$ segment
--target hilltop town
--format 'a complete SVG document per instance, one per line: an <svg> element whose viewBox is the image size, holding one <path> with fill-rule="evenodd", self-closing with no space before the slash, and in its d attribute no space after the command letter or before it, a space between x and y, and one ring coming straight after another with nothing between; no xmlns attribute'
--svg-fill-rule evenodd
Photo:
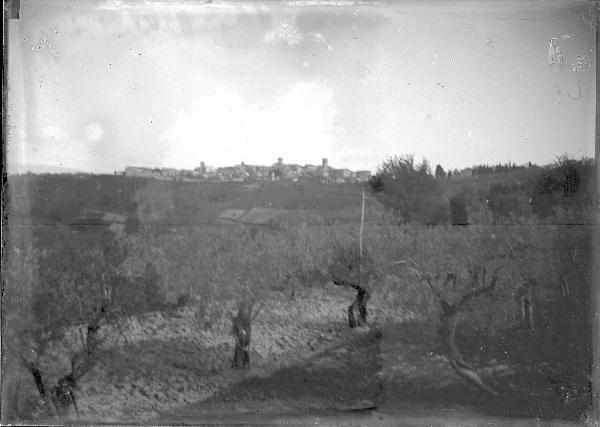
<svg viewBox="0 0 600 427"><path fill-rule="evenodd" d="M250 165L243 163L237 165L213 168L202 162L199 167L192 169L135 167L131 166L125 168L124 175L128 176L152 178L163 180L199 181L208 180L241 182L260 181L269 181L290 180L296 182L304 180L312 180L316 179L326 183L367 182L372 174L369 170L361 170L355 171L345 168L334 168L330 166L327 158L322 159L321 165L311 165L287 164L283 162L283 158L279 157L277 162L270 166Z"/></svg>

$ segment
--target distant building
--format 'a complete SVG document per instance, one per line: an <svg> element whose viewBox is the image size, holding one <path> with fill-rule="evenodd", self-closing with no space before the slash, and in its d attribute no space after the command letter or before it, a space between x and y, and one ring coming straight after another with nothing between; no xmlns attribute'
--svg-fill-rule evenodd
<svg viewBox="0 0 600 427"><path fill-rule="evenodd" d="M343 179L345 180L353 178L353 173L351 170L347 169L331 169L329 175L335 179Z"/></svg>
<svg viewBox="0 0 600 427"><path fill-rule="evenodd" d="M302 166L295 164L288 166L289 170L290 176L294 178L297 178L303 175L304 173L304 169Z"/></svg>
<svg viewBox="0 0 600 427"><path fill-rule="evenodd" d="M246 180L250 175L246 170L245 165L239 165L235 166L231 166L223 167L217 169L217 175L221 180L236 181L240 182Z"/></svg>
<svg viewBox="0 0 600 427"><path fill-rule="evenodd" d="M180 175L180 170L179 170L175 168L161 168L161 174L166 177L176 177Z"/></svg>
<svg viewBox="0 0 600 427"><path fill-rule="evenodd" d="M273 166L273 172L275 173L275 177L278 179L285 178L291 178L293 175L290 166L283 163L283 159L282 157L278 157L277 163Z"/></svg>
<svg viewBox="0 0 600 427"><path fill-rule="evenodd" d="M153 169L144 167L126 167L125 171L125 175L128 176L147 177L151 178L154 174Z"/></svg>
<svg viewBox="0 0 600 427"><path fill-rule="evenodd" d="M321 172L321 176L324 177L328 177L329 175L329 169L328 160L327 158L323 158L322 161Z"/></svg>
<svg viewBox="0 0 600 427"><path fill-rule="evenodd" d="M330 166L327 158L322 158L321 164L317 166L309 164L304 165L292 164L285 164L282 157L278 157L277 162L269 166L248 165L243 162L237 165L214 168L206 166L202 161L199 166L192 170L168 168L127 167L123 174L129 176L138 176L164 180L180 179L190 181L196 181L200 178L207 179L216 179L226 181L257 181L268 180L277 181L281 179L285 179L298 181L313 178L321 178L321 182L333 183L342 182L368 181L371 175L370 171L361 171L355 172L347 168L335 169Z"/></svg>
<svg viewBox="0 0 600 427"><path fill-rule="evenodd" d="M304 167L304 171L305 175L312 176L318 175L317 174L317 170L318 170L317 166L313 165L305 165Z"/></svg>

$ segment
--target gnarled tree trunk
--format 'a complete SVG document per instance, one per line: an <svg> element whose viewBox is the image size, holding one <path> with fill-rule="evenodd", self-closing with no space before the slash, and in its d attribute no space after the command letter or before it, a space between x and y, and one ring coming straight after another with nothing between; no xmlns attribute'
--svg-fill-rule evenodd
<svg viewBox="0 0 600 427"><path fill-rule="evenodd" d="M236 317L232 317L233 325L231 331L235 339L235 348L232 363L232 368L238 369L241 368L249 369L250 365L250 359L248 350L251 340L251 329L252 311L254 303L244 300L239 307Z"/></svg>
<svg viewBox="0 0 600 427"><path fill-rule="evenodd" d="M36 362L30 361L26 359L20 354L21 359L26 367L32 375L36 388L41 399L45 403L47 402L48 394L46 390L41 372Z"/></svg>
<svg viewBox="0 0 600 427"><path fill-rule="evenodd" d="M465 362L455 342L456 328L459 317L459 313L455 306L450 305L443 298L441 302L443 313L440 319L440 326L438 331L443 340L451 366L458 375L477 387L497 397L498 393L485 384L473 368Z"/></svg>
<svg viewBox="0 0 600 427"><path fill-rule="evenodd" d="M352 328L359 326L365 326L367 323L367 303L370 298L370 290L365 286L343 280L333 280L333 283L338 286L344 286L351 287L356 290L356 297L353 303L348 308L348 319L349 327Z"/></svg>
<svg viewBox="0 0 600 427"><path fill-rule="evenodd" d="M455 340L456 329L460 312L470 300L494 290L497 280L497 272L501 269L496 267L488 286L482 286L486 280L487 271L485 267L479 267L469 271L471 278L471 291L461 297L459 301L454 304L450 304L433 285L430 275L426 274L422 274L422 270L414 260L410 259L407 261L400 261L396 264L410 263L413 267L408 268L416 274L421 283L424 278L434 295L439 298L442 310L438 332L442 339L452 368L457 374L479 388L495 396L499 395L496 391L485 385L475 370L464 361L457 347ZM458 278L456 274L452 273L448 273L446 277L446 284L452 283L452 289L456 289L456 285Z"/></svg>
<svg viewBox="0 0 600 427"><path fill-rule="evenodd" d="M73 405L79 418L79 413L76 401L75 392L78 380L96 365L97 359L97 353L101 344L98 334L101 326L101 322L105 313L104 309L100 308L97 312L96 317L87 325L85 335L80 328L80 337L83 348L71 357L71 372L59 378L54 386L48 391L44 383L42 372L39 368L37 360L30 360L19 353L20 358L31 374L34 380L39 395L44 405L48 405L49 401L53 404L56 414L61 417L67 415L70 406ZM38 348L38 356L44 351Z"/></svg>
<svg viewBox="0 0 600 427"><path fill-rule="evenodd" d="M497 268L488 286L477 286L485 282L486 269L471 271L472 285L477 288L462 296L460 300L454 305L448 303L446 299L439 295L442 312L440 319L440 326L438 331L443 340L451 366L456 373L480 389L496 396L499 394L484 383L474 369L464 361L455 341L456 329L461 309L467 304L469 300L494 290L497 280ZM456 282L456 277L449 274L446 280Z"/></svg>
<svg viewBox="0 0 600 427"><path fill-rule="evenodd" d="M73 374L69 374L60 378L57 383L53 388L51 397L57 413L61 417L65 416L68 412L69 407L73 405L76 411L77 416L79 419L79 413L75 398L76 378Z"/></svg>

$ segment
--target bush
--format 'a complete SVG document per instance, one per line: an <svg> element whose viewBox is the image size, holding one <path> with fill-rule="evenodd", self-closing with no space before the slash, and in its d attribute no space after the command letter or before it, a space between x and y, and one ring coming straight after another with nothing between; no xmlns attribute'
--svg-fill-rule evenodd
<svg viewBox="0 0 600 427"><path fill-rule="evenodd" d="M468 225L469 223L468 213L467 206L467 198L464 193L460 193L451 197L449 202L450 204L450 211L452 223L454 225Z"/></svg>
<svg viewBox="0 0 600 427"><path fill-rule="evenodd" d="M401 216L403 223L418 222L428 224L437 224L447 221L447 207L441 196L441 188L439 182L433 177L427 160L423 160L420 164L415 165L413 155L406 155L392 157L384 161L379 167L376 174L371 178L369 183L372 190L385 206Z"/></svg>
<svg viewBox="0 0 600 427"><path fill-rule="evenodd" d="M514 185L499 183L494 183L490 185L487 195L487 205L493 216L493 222L496 223L502 220L510 219L512 217L521 217L524 213L525 197L519 194Z"/></svg>
<svg viewBox="0 0 600 427"><path fill-rule="evenodd" d="M589 219L590 211L593 207L594 177L594 171L595 165L593 160L582 159L577 161L570 159L566 156L559 156L553 168L540 174L536 180L531 198L532 212L540 218L546 218L555 215L555 209L560 208L568 212L573 220L579 222L585 222Z"/></svg>

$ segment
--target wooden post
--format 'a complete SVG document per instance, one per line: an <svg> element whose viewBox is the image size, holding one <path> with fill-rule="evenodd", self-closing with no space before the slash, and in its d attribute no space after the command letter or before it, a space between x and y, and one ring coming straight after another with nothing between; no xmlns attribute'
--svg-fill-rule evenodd
<svg viewBox="0 0 600 427"><path fill-rule="evenodd" d="M362 259L363 248L362 241L363 228L365 209L365 193L363 190L362 195L362 203L361 220L360 224L359 241L359 256L362 261Z"/></svg>
<svg viewBox="0 0 600 427"><path fill-rule="evenodd" d="M359 285L361 285L362 280L362 262L363 246L362 242L363 228L364 221L365 205L365 193L363 189L362 196L362 201L361 218L359 236Z"/></svg>

